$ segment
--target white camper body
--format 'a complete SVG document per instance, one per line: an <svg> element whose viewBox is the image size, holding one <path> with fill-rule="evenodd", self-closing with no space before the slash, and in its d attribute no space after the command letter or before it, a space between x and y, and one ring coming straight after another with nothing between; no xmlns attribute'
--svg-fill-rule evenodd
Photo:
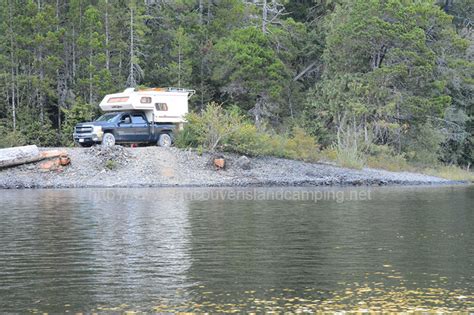
<svg viewBox="0 0 474 315"><path fill-rule="evenodd" d="M153 121L157 123L181 123L185 122L184 116L188 113L188 100L196 91L176 88L153 88L140 90L136 90L132 88L127 88L124 92L106 95L100 104L100 108L105 112L116 111L137 110L144 111L149 122Z"/></svg>

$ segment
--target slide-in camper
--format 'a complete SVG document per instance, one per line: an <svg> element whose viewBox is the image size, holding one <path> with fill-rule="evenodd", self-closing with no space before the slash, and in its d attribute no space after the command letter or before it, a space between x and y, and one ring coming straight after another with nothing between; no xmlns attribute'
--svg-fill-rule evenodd
<svg viewBox="0 0 474 315"><path fill-rule="evenodd" d="M147 117L148 121L153 121L157 123L184 123L184 115L188 113L188 100L196 92L192 90L177 88L156 88L138 89L128 88L120 93L106 95L100 104L100 108L105 112L116 111L139 110L144 111Z"/></svg>

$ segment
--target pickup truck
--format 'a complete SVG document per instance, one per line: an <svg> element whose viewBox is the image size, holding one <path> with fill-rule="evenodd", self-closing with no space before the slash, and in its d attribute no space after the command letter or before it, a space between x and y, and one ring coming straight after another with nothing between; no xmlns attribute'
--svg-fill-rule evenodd
<svg viewBox="0 0 474 315"><path fill-rule="evenodd" d="M90 146L94 144L101 144L104 146L112 146L119 143L135 143L156 144L160 146L167 147L171 145L173 141L173 132L176 128L173 123L163 123L149 122L144 112L140 111L122 111L120 112L110 112L106 113L94 121L90 122L80 123L75 126L73 136L74 142L82 146Z"/></svg>

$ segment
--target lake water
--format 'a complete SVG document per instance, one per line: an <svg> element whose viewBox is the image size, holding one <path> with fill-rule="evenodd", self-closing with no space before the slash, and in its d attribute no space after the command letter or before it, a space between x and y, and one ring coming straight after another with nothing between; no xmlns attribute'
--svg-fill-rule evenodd
<svg viewBox="0 0 474 315"><path fill-rule="evenodd" d="M0 312L37 311L41 312L142 311L295 311L372 309L397 310L429 309L434 310L474 310L474 186L451 187L316 188L178 189L92 189L0 191Z"/></svg>

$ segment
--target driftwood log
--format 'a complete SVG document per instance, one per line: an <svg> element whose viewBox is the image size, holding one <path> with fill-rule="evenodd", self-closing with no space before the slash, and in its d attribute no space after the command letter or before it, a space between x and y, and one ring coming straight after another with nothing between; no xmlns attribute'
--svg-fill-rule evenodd
<svg viewBox="0 0 474 315"><path fill-rule="evenodd" d="M3 149L0 149L0 168L4 168L38 161L48 158L58 157L62 155L67 155L67 153L63 151L57 150L52 150L48 151L40 152L36 145L28 145L30 146L15 147Z"/></svg>

